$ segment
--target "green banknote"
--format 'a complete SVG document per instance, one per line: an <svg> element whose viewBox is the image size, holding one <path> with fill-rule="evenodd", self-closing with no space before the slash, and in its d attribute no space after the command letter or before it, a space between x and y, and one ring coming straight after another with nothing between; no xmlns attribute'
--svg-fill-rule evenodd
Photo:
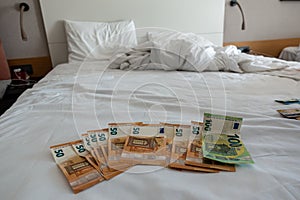
<svg viewBox="0 0 300 200"><path fill-rule="evenodd" d="M246 148L241 139L240 133L240 129L242 124L242 118L211 114L209 113L204 113L204 124L202 140L203 157L225 163L236 164L245 164L254 163L249 153Z"/></svg>

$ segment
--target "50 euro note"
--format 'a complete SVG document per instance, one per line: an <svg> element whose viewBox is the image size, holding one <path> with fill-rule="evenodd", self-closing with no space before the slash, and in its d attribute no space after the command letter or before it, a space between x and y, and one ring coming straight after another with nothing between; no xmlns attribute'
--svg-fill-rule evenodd
<svg viewBox="0 0 300 200"><path fill-rule="evenodd" d="M191 132L190 134L186 157L185 164L195 166L208 168L226 171L234 172L235 170L235 166L231 164L221 163L217 161L211 160L203 157L202 146L202 132L203 124L202 122L198 122L192 121L191 124Z"/></svg>
<svg viewBox="0 0 300 200"><path fill-rule="evenodd" d="M166 166L166 162L167 158L166 153L166 138L164 132L160 132L161 128L161 124L141 124L139 125L135 125L131 127L130 134L127 138L124 147L123 151L121 155L121 160L129 162L133 162L138 164L149 165L153 165Z"/></svg>
<svg viewBox="0 0 300 200"><path fill-rule="evenodd" d="M135 163L122 160L121 157L127 137L130 135L131 127L134 125L142 124L142 122L137 122L133 123L109 123L108 126L108 150L107 161L110 168L119 170L123 170L135 165Z"/></svg>
<svg viewBox="0 0 300 200"><path fill-rule="evenodd" d="M87 131L87 133L82 135L82 137L84 141L85 146L93 152L92 154L94 155L96 160L97 160L98 166L101 170L107 161L107 157L100 144L99 145L99 140L106 140L106 138L107 136L99 130L89 130L91 131Z"/></svg>
<svg viewBox="0 0 300 200"><path fill-rule="evenodd" d="M63 173L68 181L74 193L77 193L94 185L104 180L100 173L88 162L86 158L79 156L74 150L71 143L64 143L66 144L61 144L50 147L51 152L56 163Z"/></svg>
<svg viewBox="0 0 300 200"><path fill-rule="evenodd" d="M83 135L84 140L86 141L90 141L85 143L86 146L93 151L95 156L98 161L98 168L99 168L102 175L106 180L108 180L118 175L124 171L119 171L112 169L110 169L107 163L107 145L108 129L102 129L100 130L93 130L87 131L87 133Z"/></svg>
<svg viewBox="0 0 300 200"><path fill-rule="evenodd" d="M174 135L174 126L178 125L179 124L164 123L160 123L161 127L160 132L161 132L165 135L166 139L166 159L167 165L169 165L171 156L172 147Z"/></svg>
<svg viewBox="0 0 300 200"><path fill-rule="evenodd" d="M203 156L206 158L224 163L235 164L245 164L254 163L250 155L242 141L240 135L240 131L242 123L242 118L227 116L212 114L208 113L204 113L204 123L202 139L202 144Z"/></svg>
<svg viewBox="0 0 300 200"><path fill-rule="evenodd" d="M100 169L99 165L100 166L101 165L100 160L99 160L95 150L92 146L92 144L91 140L89 136L89 134L85 133L83 134L81 134L82 142L83 140L84 147L92 156L98 167L97 168L99 171Z"/></svg>
<svg viewBox="0 0 300 200"><path fill-rule="evenodd" d="M97 162L94 157L90 154L90 152L86 150L84 146L84 142L82 140L78 140L76 141L70 142L71 146L72 144L73 149L77 154L78 155L87 159L87 160L97 171L101 173L99 168L97 164Z"/></svg>
<svg viewBox="0 0 300 200"><path fill-rule="evenodd" d="M218 172L218 170L214 169L205 168L205 167L186 165L185 163L187 155L187 151L191 130L191 126L189 125L175 125L174 128L174 133L175 133L172 145L171 157L169 167L172 168L178 169L195 171L204 172L209 172L213 173L214 172Z"/></svg>

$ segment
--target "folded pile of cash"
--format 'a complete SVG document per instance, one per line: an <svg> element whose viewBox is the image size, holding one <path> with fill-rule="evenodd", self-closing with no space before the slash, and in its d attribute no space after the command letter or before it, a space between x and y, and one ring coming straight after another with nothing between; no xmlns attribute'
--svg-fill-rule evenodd
<svg viewBox="0 0 300 200"><path fill-rule="evenodd" d="M300 120L300 108L294 108L292 109L285 109L277 110L282 116L286 118Z"/></svg>
<svg viewBox="0 0 300 200"><path fill-rule="evenodd" d="M173 124L169 123L151 124L145 124L141 122L129 123L109 123L107 129L95 130L88 131L81 135L81 140L71 142L52 146L50 148L55 161L66 177L69 182L74 193L77 193L104 180L108 180L136 165L155 165L182 170L188 170L201 172L216 173L220 171L224 171L235 172L235 164L244 164L253 163L253 160L241 140L240 133L242 118L226 116L204 113L204 123L192 121L190 125Z"/></svg>

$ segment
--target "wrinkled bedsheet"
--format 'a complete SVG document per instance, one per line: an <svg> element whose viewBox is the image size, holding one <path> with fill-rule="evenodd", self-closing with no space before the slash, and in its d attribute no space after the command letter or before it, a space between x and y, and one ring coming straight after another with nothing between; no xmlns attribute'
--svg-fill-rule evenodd
<svg viewBox="0 0 300 200"><path fill-rule="evenodd" d="M300 121L282 118L275 110L280 109L298 107L300 105L281 105L273 100L300 97L300 82L293 79L258 73L205 72L200 73L180 71L161 71L157 70L139 71L129 71L106 69L107 63L84 63L80 65L63 64L57 67L31 89L26 90L12 107L0 119L0 132L1 172L0 187L1 199L20 200L45 199L87 199L91 200L106 199L191 199L247 199L279 199L292 200L300 198ZM236 173L222 172L215 174L195 173L148 166L137 166L109 181L103 182L76 195L73 194L67 182L51 156L49 146L79 139L79 135L88 130L104 128L108 122L142 121L151 123L164 122L188 123L192 120L203 120L203 112L208 112L243 117L244 121L241 130L243 141L255 161L254 165L238 165Z"/></svg>

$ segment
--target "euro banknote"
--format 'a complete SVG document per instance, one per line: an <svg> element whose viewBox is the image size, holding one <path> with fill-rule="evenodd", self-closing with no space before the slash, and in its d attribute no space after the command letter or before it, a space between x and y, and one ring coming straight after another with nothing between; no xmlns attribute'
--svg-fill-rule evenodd
<svg viewBox="0 0 300 200"><path fill-rule="evenodd" d="M191 124L191 130L187 151L187 155L185 160L185 164L195 166L208 168L226 171L234 172L235 170L235 165L223 163L209 159L203 157L202 146L202 133L203 123L201 122L192 121Z"/></svg>
<svg viewBox="0 0 300 200"><path fill-rule="evenodd" d="M169 165L171 156L172 147L174 135L174 126L178 126L178 124L164 123L160 123L161 126L160 131L161 132L165 135L166 139L166 165Z"/></svg>
<svg viewBox="0 0 300 200"><path fill-rule="evenodd" d="M188 144L191 130L191 126L189 125L177 125L175 126L174 127L174 131L175 133L172 145L171 157L169 167L172 168L184 170L198 171L201 172L218 172L218 170L201 167L186 165L185 163L187 152Z"/></svg>
<svg viewBox="0 0 300 200"><path fill-rule="evenodd" d="M90 142L85 144L91 146L91 150L96 157L95 158L99 164L98 167L99 168L102 175L106 180L108 180L118 175L123 172L118 170L109 168L108 164L107 163L107 145L108 129L103 129L99 130L91 130L87 131L87 134L83 134L83 138L87 141L91 141Z"/></svg>
<svg viewBox="0 0 300 200"><path fill-rule="evenodd" d="M140 125L135 125L131 127L130 134L126 139L123 151L121 155L121 159L129 162L133 161L137 164L152 165L156 165L165 166L167 157L166 154L166 138L163 132L160 131L162 125L158 124L138 124Z"/></svg>
<svg viewBox="0 0 300 200"><path fill-rule="evenodd" d="M71 143L64 143L66 144L61 144L50 147L51 152L55 161L65 176L69 183L74 193L77 193L98 183L104 180L104 179L101 175L85 158L78 155L74 150Z"/></svg>
<svg viewBox="0 0 300 200"><path fill-rule="evenodd" d="M281 115L287 118L300 120L300 108L296 109L298 108L293 108L295 109L285 109L277 110Z"/></svg>
<svg viewBox="0 0 300 200"><path fill-rule="evenodd" d="M89 151L86 150L84 146L84 142L82 140L79 140L71 142L72 146L74 150L77 154L78 155L87 159L88 162L100 173L101 173L100 168L98 166L96 159L91 155Z"/></svg>
<svg viewBox="0 0 300 200"><path fill-rule="evenodd" d="M241 127L242 123L242 118L227 116L212 114L208 113L204 113L204 123L202 139L202 144L203 156L206 158L224 163L235 164L247 164L254 163L249 153L246 148L241 139L240 132Z"/></svg>
<svg viewBox="0 0 300 200"><path fill-rule="evenodd" d="M121 157L127 137L129 136L131 129L133 125L143 124L140 122L135 122L133 123L109 123L108 126L108 157L108 163L109 167L115 169L119 170L123 170L130 167L135 165L135 163L122 160Z"/></svg>

